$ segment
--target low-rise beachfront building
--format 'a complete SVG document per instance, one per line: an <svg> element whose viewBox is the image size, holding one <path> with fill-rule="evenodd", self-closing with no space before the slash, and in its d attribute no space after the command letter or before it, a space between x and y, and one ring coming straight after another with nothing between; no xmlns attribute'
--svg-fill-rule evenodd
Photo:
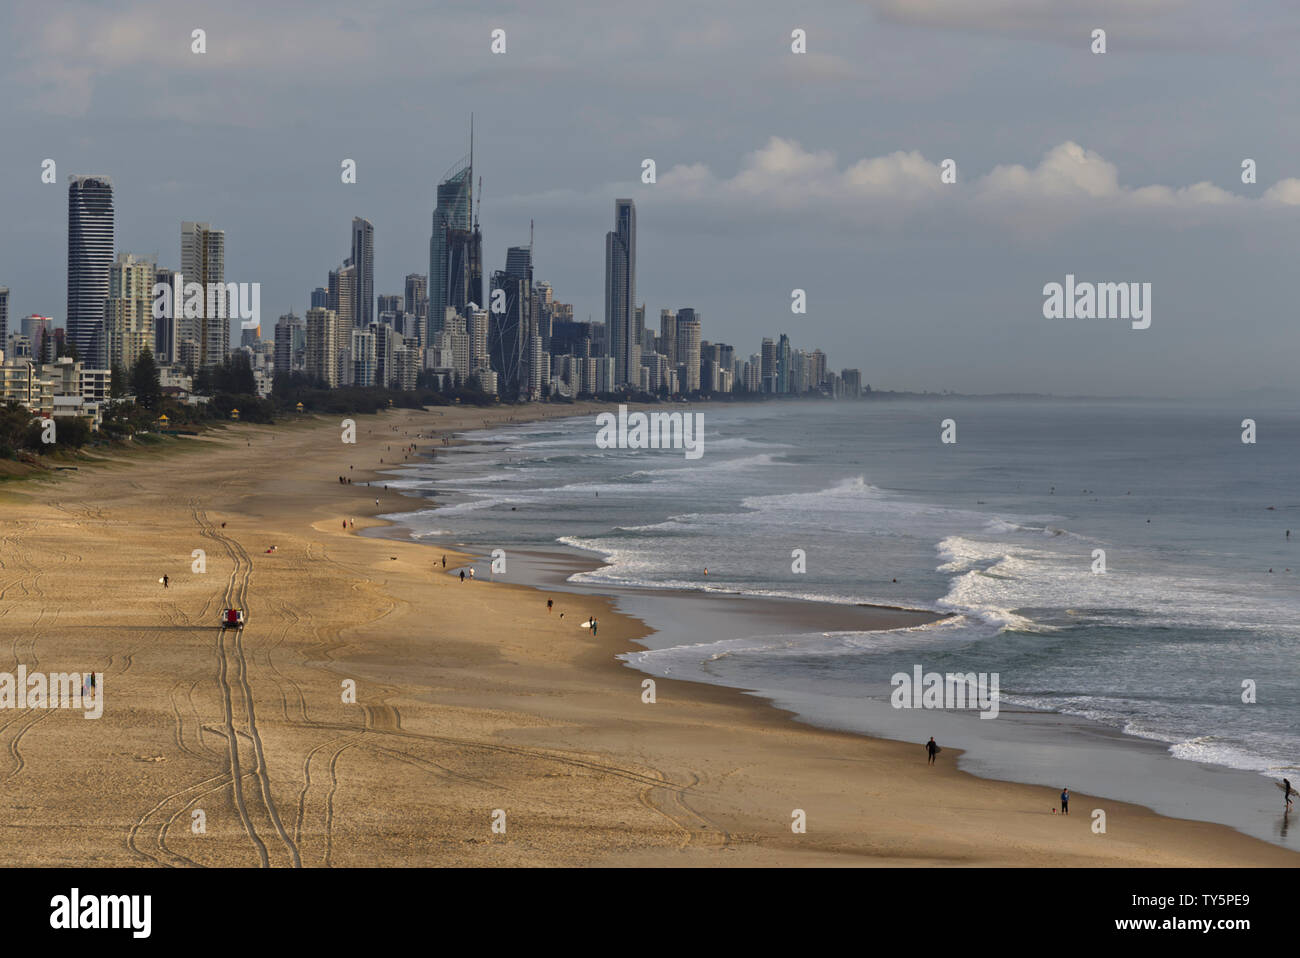
<svg viewBox="0 0 1300 958"><path fill-rule="evenodd" d="M53 393L57 396L74 396L84 398L87 402L101 405L107 402L110 396L111 370L86 368L81 362L65 356L52 363L42 364L39 368L39 374L53 383Z"/></svg>
<svg viewBox="0 0 1300 958"><path fill-rule="evenodd" d="M89 401L80 396L70 395L54 395L52 402L52 415L55 420L62 418L82 418L88 421L92 429L97 431L102 423L102 403Z"/></svg>
<svg viewBox="0 0 1300 958"><path fill-rule="evenodd" d="M26 408L34 414L48 416L53 412L54 385L52 381L42 376L39 366L26 359L0 362L0 403L16 402Z"/></svg>

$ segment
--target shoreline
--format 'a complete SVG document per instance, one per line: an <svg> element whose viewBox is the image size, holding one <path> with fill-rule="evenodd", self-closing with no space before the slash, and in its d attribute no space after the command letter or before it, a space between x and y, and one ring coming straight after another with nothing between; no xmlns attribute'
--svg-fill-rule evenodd
<svg viewBox="0 0 1300 958"><path fill-rule="evenodd" d="M715 609L728 603L755 620L778 619L777 630L800 631L883 631L933 623L952 617L953 613L867 603L841 604L731 592L625 585L592 585L568 581L573 574L598 570L605 564L589 553L559 544L516 546L503 543L514 564L510 580L546 594L559 593L593 596L609 600L612 610L621 607L621 601L635 596L668 602L706 604ZM818 730L908 745L909 740L884 732L850 727L827 717L818 718L788 699L784 704L778 691L711 681L701 677L664 675L635 665L629 658L657 648L643 641L665 630L652 624L648 615L628 612L644 631L628 636L635 644L610 656L617 664L653 678L687 682L696 689L718 689L759 701L786 720ZM1007 706L1000 711L1029 722L1032 734L1048 729L1054 745L1058 734L1102 739L1110 744L1102 750L1128 749L1127 756L1158 749L1160 761L1177 762L1158 742L1076 716L1053 711ZM1048 788L982 755L978 764L982 772L962 767L961 772L987 781ZM389 528L371 530L383 538L398 538L441 548L445 541L457 549L476 549L475 544L456 541L449 535L414 540L412 530L391 519ZM1245 837L1263 840L1283 849L1290 849L1258 832L1254 835L1225 821L1155 811L1147 802L1127 801L1155 814L1229 828ZM1193 762L1179 762L1185 769L1202 768L1213 774L1256 778L1245 770ZM425 510L441 506L433 496L412 491L411 495ZM946 746L957 760L968 758L969 748ZM856 610L867 610L877 621L855 621ZM517 575L520 555L528 560L523 577ZM945 711L945 716L963 721L971 716ZM468 437L460 446L489 442ZM1006 745L980 736L981 745ZM1007 741L1025 744L1026 739L1013 734ZM890 611L913 617L887 618Z"/></svg>
<svg viewBox="0 0 1300 958"><path fill-rule="evenodd" d="M337 424L320 419L288 434L250 425L207 440L185 457L98 466L29 488L8 487L1 503L5 642L0 651L32 669L94 668L104 675L106 707L100 722L73 722L49 712L0 713L0 753L23 757L0 768L7 786L0 813L12 864L387 865L1297 865L1295 853L1213 824L1159 816L1139 806L1075 794L1076 817L1048 815L1053 790L978 778L955 768L955 748L927 768L919 746L807 726L755 695L687 680L657 679L655 703L643 701L643 674L619 661L646 625L615 610L614 599L550 591L565 619L546 613L542 590L511 583L463 583L435 571L428 543L359 534L413 500L405 491L338 485L337 475L382 483L394 440L535 418L521 408L484 416L485 410L391 411L359 419L357 446L340 445ZM214 624L232 582L250 616L242 634L223 636ZM1108 811L1108 834L1092 834L1086 812L1095 804ZM206 573L190 575L191 551L206 548ZM595 640L575 624L593 613L602 625ZM195 835L184 824L201 807L208 832ZM507 833L492 831L494 809L509 817ZM791 829L793 809L807 813L806 832ZM340 697L340 682L355 681L355 703ZM605 407L556 410L566 419Z"/></svg>

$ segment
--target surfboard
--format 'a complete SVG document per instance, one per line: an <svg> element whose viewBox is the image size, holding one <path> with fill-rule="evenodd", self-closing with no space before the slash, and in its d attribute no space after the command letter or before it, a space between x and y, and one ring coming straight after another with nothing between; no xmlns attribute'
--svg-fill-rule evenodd
<svg viewBox="0 0 1300 958"><path fill-rule="evenodd" d="M1277 787L1285 792L1288 788L1281 782L1273 782ZM1294 795L1300 794L1293 785L1291 788L1291 794Z"/></svg>
<svg viewBox="0 0 1300 958"><path fill-rule="evenodd" d="M589 621L585 621L587 622L580 623L579 628L589 628L593 624Z"/></svg>

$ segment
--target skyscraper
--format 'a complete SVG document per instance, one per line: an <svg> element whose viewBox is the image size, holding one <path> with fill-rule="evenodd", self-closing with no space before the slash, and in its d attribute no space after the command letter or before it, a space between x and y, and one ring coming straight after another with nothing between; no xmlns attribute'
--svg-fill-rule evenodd
<svg viewBox="0 0 1300 958"><path fill-rule="evenodd" d="M605 314L610 346L610 355L614 360L614 386L627 383L634 342L632 337L634 323L633 314L635 290L636 242L636 220L635 205L631 199L615 199L615 229L606 235Z"/></svg>
<svg viewBox="0 0 1300 958"><path fill-rule="evenodd" d="M668 309L661 309L660 320L659 352L667 357L669 364L676 365L676 355L677 319L675 311Z"/></svg>
<svg viewBox="0 0 1300 958"><path fill-rule="evenodd" d="M760 390L765 393L775 393L777 378L777 345L771 338L764 337L761 344L760 379Z"/></svg>
<svg viewBox="0 0 1300 958"><path fill-rule="evenodd" d="M123 252L111 266L108 296L106 300L104 326L104 341L108 368L117 367L124 371L129 371L146 348L152 352L155 342L152 309L156 267L152 259Z"/></svg>
<svg viewBox="0 0 1300 958"><path fill-rule="evenodd" d="M109 281L109 269L113 261L115 234L113 187L109 177L92 175L74 175L69 178L67 270L67 309L66 324L68 335L85 365L101 368L104 363L103 321Z"/></svg>
<svg viewBox="0 0 1300 958"><path fill-rule="evenodd" d="M530 391L532 384L531 372L534 366L533 343L536 336L535 322L531 314L532 292L532 247L512 247L507 251L506 269L492 274L492 290L502 290L504 298L504 311L489 313L488 347L491 369L497 372L499 393L503 398L512 399Z"/></svg>
<svg viewBox="0 0 1300 958"><path fill-rule="evenodd" d="M787 394L791 392L791 372L792 356L790 340L787 334L781 334L777 345L776 392L780 394Z"/></svg>
<svg viewBox="0 0 1300 958"><path fill-rule="evenodd" d="M430 265L428 277L428 328L430 333L440 332L447 306L453 307L463 314L468 302L483 305L481 238L477 223L473 221L473 139L471 126L470 154L452 168L436 189L437 205L433 212L430 245Z"/></svg>
<svg viewBox="0 0 1300 958"><path fill-rule="evenodd" d="M275 328L274 341L275 345L274 358L274 370L276 374L289 373L296 369L295 353L305 339L305 323L291 312L281 316Z"/></svg>
<svg viewBox="0 0 1300 958"><path fill-rule="evenodd" d="M207 291L217 284L224 284L224 231L213 229L210 224L184 221L181 230L181 269L187 288L190 283L199 283L204 289L203 301L195 316L192 311L174 303L173 308L177 316L178 350L186 343L193 343L197 350L196 360L199 367L221 365L229 351L230 335L230 320L228 316L209 315Z"/></svg>
<svg viewBox="0 0 1300 958"><path fill-rule="evenodd" d="M356 284L356 267L349 262L337 269L330 271L326 308L336 313L342 322L356 326L354 310L356 302L355 290Z"/></svg>
<svg viewBox="0 0 1300 958"><path fill-rule="evenodd" d="M308 310L305 319L305 370L308 375L331 388L339 384L338 340L337 335L339 325L336 314L331 310L316 307Z"/></svg>
<svg viewBox="0 0 1300 958"><path fill-rule="evenodd" d="M413 273L405 276L405 293L404 297L405 311L408 316L414 317L415 338L423 345L423 337L427 329L428 307L427 278L423 274Z"/></svg>
<svg viewBox="0 0 1300 958"><path fill-rule="evenodd" d="M8 333L9 295L9 289L0 285L0 350L3 350Z"/></svg>
<svg viewBox="0 0 1300 958"><path fill-rule="evenodd" d="M701 321L693 308L682 308L677 311L677 363L684 368L680 384L681 392L688 394L700 389L701 332Z"/></svg>
<svg viewBox="0 0 1300 958"><path fill-rule="evenodd" d="M354 288L353 321L356 326L364 329L375 321L374 262L374 227L369 221L359 217L354 217L352 221L351 263L356 267L356 279Z"/></svg>

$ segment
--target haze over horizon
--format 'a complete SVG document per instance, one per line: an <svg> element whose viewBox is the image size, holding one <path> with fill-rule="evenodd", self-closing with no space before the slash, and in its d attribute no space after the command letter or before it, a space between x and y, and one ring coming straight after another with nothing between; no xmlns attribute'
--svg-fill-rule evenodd
<svg viewBox="0 0 1300 958"><path fill-rule="evenodd" d="M35 312L65 321L67 176L99 172L114 179L118 251L157 255L160 265L178 267L181 220L207 221L226 232L226 280L262 283L262 335L290 308L302 316L310 294L347 255L352 216L375 223L376 293L400 293L405 274L426 271L435 183L468 149L469 114L475 114L475 175L481 175L485 275L504 264L506 247L527 244L530 218L536 222L536 273L579 318L604 319L604 239L619 195L636 200L639 226L636 299L657 329L659 308L695 307L706 338L750 355L763 337L788 333L796 347L826 351L831 368L857 367L873 389L1153 396L1213 395L1296 389L1293 257L1300 220L1300 133L1282 119L1294 115L1300 13L1280 3L1001 1L981 11L958 0L864 0L808 11L773 2L657 3L442 4L325 2L286 10L250 3L140 1L53 9L25 1L0 9L0 52L8 95L0 105L0 196L8 227L0 232L0 285L11 289L10 320ZM1152 283L1151 328L1136 331L1124 320L1044 320L1042 287L1070 274L1080 281ZM807 290L808 314L791 315L791 289ZM357 160L357 184L339 182L344 158ZM642 159L656 160L658 183L640 183ZM505 29L507 53L490 53L490 32ZM807 31L807 54L791 53L793 29ZM57 161L57 183L41 183L41 161ZM1107 53L1091 53L1093 29L1106 29ZM957 183L940 183L940 163L955 160ZM190 52L194 28L206 30L207 53ZM1242 183L1244 159L1257 163L1258 183Z"/></svg>

